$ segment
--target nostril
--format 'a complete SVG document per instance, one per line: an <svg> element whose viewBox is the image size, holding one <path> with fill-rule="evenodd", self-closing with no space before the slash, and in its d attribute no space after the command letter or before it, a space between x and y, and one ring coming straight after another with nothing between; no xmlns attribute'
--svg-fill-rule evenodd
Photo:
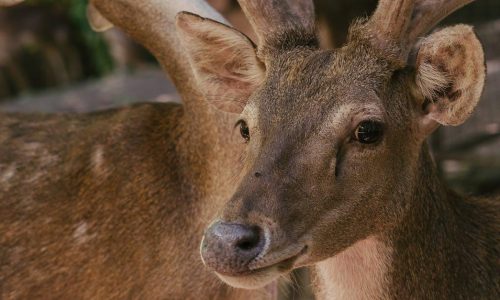
<svg viewBox="0 0 500 300"><path fill-rule="evenodd" d="M240 249L245 251L253 249L254 247L257 243L255 241L251 240L245 240L238 242L236 245L236 247Z"/></svg>
<svg viewBox="0 0 500 300"><path fill-rule="evenodd" d="M227 223L219 221L210 226L205 234L201 247L201 253L204 264L220 273L236 273L248 271L248 264L264 250L266 241L265 241L263 229L259 226L234 223Z"/></svg>
<svg viewBox="0 0 500 300"><path fill-rule="evenodd" d="M253 226L250 230L240 237L240 239L235 243L235 247L241 250L246 251L254 250L255 248L259 246L260 242L260 237L261 237L259 228Z"/></svg>

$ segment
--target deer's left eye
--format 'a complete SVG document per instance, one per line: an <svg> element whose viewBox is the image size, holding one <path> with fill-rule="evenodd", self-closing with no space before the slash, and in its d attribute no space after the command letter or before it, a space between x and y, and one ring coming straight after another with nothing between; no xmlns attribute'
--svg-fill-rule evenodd
<svg viewBox="0 0 500 300"><path fill-rule="evenodd" d="M374 121L362 121L358 126L354 134L356 140L363 144L372 144L378 142L382 138L383 132L383 126L380 122Z"/></svg>
<svg viewBox="0 0 500 300"><path fill-rule="evenodd" d="M248 126L246 122L242 120L241 120L237 123L237 127L239 124L240 133L241 135L247 143L250 139L250 132Z"/></svg>

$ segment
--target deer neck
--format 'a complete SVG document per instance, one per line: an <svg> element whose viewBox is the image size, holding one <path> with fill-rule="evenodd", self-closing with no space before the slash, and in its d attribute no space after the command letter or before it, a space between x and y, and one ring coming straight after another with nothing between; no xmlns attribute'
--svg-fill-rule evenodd
<svg viewBox="0 0 500 300"><path fill-rule="evenodd" d="M180 121L178 132L180 136L176 147L180 156L180 165L186 170L182 173L188 174L189 186L189 192L195 192L194 198L205 200L197 202L199 210L205 213L208 221L233 193L238 184L242 166L241 157L245 145L236 138L233 131L235 121L233 116L214 109L205 99L199 99L199 106L196 110L186 102L183 106L183 115Z"/></svg>
<svg viewBox="0 0 500 300"><path fill-rule="evenodd" d="M317 297L319 299L385 299L385 290L392 249L377 237L370 237L356 243L335 256L317 264L315 269Z"/></svg>
<svg viewBox="0 0 500 300"><path fill-rule="evenodd" d="M475 280L485 275L480 273L474 273L478 264L471 258L484 255L487 251L484 246L491 237L480 236L482 231L491 223L482 212L483 208L476 203L460 196L448 189L438 174L437 169L426 147L421 156L420 171L406 215L397 227L386 235L391 244L392 250L390 273L388 274L389 284L387 290L391 297L395 299L415 298L430 299L468 298L478 296L473 294L467 296L467 286L479 286Z"/></svg>
<svg viewBox="0 0 500 300"><path fill-rule="evenodd" d="M405 199L409 205L409 209L398 225L389 231L378 235L374 235L359 241L335 256L319 263L315 266L316 286L318 299L370 299L411 298L412 289L422 289L420 278L429 276L425 267L429 263L433 262L435 269L439 269L439 258L432 258L429 249L438 249L446 246L446 241L452 231L448 230L453 224L454 217L446 216L446 224L440 221L444 214L453 214L452 204L450 200L452 196L444 186L438 176L434 163L425 145L422 151L419 166L418 183L409 199Z"/></svg>

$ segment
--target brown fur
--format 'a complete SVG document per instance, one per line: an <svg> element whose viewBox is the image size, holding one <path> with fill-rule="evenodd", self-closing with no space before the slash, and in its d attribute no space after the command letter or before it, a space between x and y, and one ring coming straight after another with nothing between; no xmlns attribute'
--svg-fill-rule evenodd
<svg viewBox="0 0 500 300"><path fill-rule="evenodd" d="M240 292L227 287L203 269L197 250L200 236L208 222L216 212L218 198L225 193L219 186L233 179L231 174L211 165L237 165L237 158L234 154L237 144L222 146L208 124L194 125L185 115L181 106L170 104L145 104L123 109L87 115L35 116L1 115L0 173L3 177L0 196L0 245L0 294L3 299L50 298L112 299L135 298L158 299L232 299L254 297L264 292ZM96 156L100 161L102 170L96 164Z"/></svg>
<svg viewBox="0 0 500 300"><path fill-rule="evenodd" d="M232 247L220 247L220 237L208 233L202 243L202 253L206 264L226 282L237 287L259 287L298 267L308 265L317 270L318 294L327 299L347 297L409 299L496 299L500 293L500 282L498 273L500 212L498 200L472 199L457 195L446 188L439 178L425 141L426 137L440 124L458 124L464 121L477 103L484 83L484 58L482 49L469 26L458 26L444 29L426 38L418 49L417 60L406 62L414 40L407 40L409 34L423 35L431 25L467 1L436 1L436 13L421 16L428 8L428 1L400 1L396 3L384 0L372 19L355 23L351 29L349 41L345 47L331 51L318 49L305 22L298 22L259 44L255 54L265 65L266 72L262 84L256 86L238 118L247 123L250 134L245 156L245 176L217 219L218 223L240 224L259 228L265 245L255 258L241 257ZM379 142L363 145L354 138L357 125L366 120L382 122L384 135ZM362 277L357 261L362 261L372 276ZM333 286L344 286L361 292L355 296ZM258 11L252 11L247 16L261 20ZM183 32L199 42L204 42L191 32ZM440 76L440 81L430 84L432 76ZM217 73L219 69L205 67L205 71ZM277 14L285 16L292 12L279 10ZM395 14L381 19L384 13ZM345 277L333 271L346 272ZM191 63L196 65L196 60L190 57ZM272 2L267 8L274 9ZM197 50L188 49L189 54Z"/></svg>
<svg viewBox="0 0 500 300"><path fill-rule="evenodd" d="M103 16L147 46L160 61L177 86L185 104L143 104L116 110L82 115L28 115L0 113L0 247L0 299L7 299L128 299L260 299L273 297L267 290L254 291L236 290L226 285L205 269L198 254L199 241L205 228L234 189L238 179L242 143L232 138L235 116L212 110L194 83L194 76L173 29L175 15L182 7L225 21L202 1L104 1L96 0L91 3Z"/></svg>

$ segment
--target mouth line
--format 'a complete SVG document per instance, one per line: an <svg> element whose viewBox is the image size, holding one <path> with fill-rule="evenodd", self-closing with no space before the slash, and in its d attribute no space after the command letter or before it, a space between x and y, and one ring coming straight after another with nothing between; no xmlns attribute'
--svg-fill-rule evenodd
<svg viewBox="0 0 500 300"><path fill-rule="evenodd" d="M275 268L279 271L286 271L292 268L294 262L301 256L307 252L308 247L306 244L299 252L287 258L281 260L277 262L273 262L269 264L261 266L257 268L252 268L246 271L239 272L235 273L225 272L216 272L219 274L224 276L237 277L241 277L260 274Z"/></svg>

